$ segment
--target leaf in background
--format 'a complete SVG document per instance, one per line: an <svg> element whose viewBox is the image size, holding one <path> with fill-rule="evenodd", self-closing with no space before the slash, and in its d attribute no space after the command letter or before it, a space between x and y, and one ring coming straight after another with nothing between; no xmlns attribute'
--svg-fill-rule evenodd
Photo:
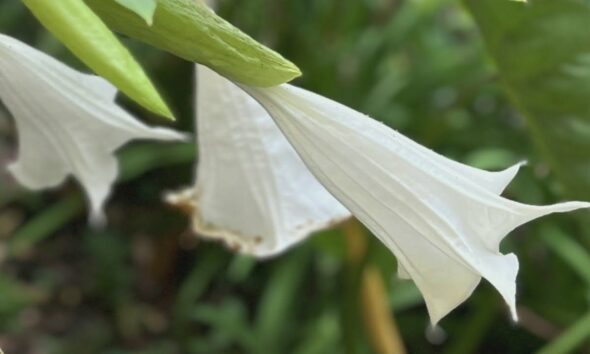
<svg viewBox="0 0 590 354"><path fill-rule="evenodd" d="M537 354L553 354L570 353L582 344L590 335L590 312L580 319L573 325L563 332L559 337L537 352Z"/></svg>
<svg viewBox="0 0 590 354"><path fill-rule="evenodd" d="M8 255L17 257L25 255L40 242L53 235L59 229L83 213L84 209L84 201L81 194L73 193L63 197L52 205L47 207L28 219L22 226L13 233L6 245ZM120 182L127 182L139 178L145 173L154 169L192 162L195 156L195 146L183 143L161 146L143 145L131 147L123 150L120 154L121 165Z"/></svg>
<svg viewBox="0 0 590 354"><path fill-rule="evenodd" d="M306 266L311 259L310 254L304 247L291 252L277 263L265 288L261 293L255 317L255 329L257 353L277 353L284 352L278 349L284 347L288 336L287 326L283 325L294 319L299 310L298 295L297 289L304 288Z"/></svg>
<svg viewBox="0 0 590 354"><path fill-rule="evenodd" d="M297 67L277 53L259 43L217 15L201 2L192 0L160 0L154 16L155 21L151 27L131 12L111 1L97 0L86 0L87 4L114 30L174 54L187 60L197 62L208 66L229 79L248 85L265 87L278 85L302 75Z"/></svg>
<svg viewBox="0 0 590 354"><path fill-rule="evenodd" d="M137 102L154 113L173 119L172 114L141 67L129 52L91 9L81 0L62 0L58 1L38 0L23 0L24 4L28 7L38 20L62 42L82 61L98 74L109 80L124 93Z"/></svg>
<svg viewBox="0 0 590 354"><path fill-rule="evenodd" d="M547 226L541 230L541 236L545 243L551 251L555 252L563 261L567 263L580 278L585 281L587 286L590 286L590 255L584 247L569 235L557 227L551 226Z"/></svg>
<svg viewBox="0 0 590 354"><path fill-rule="evenodd" d="M153 23L153 19L154 15L157 5L157 0L113 0L130 10L145 20L147 24L151 26Z"/></svg>
<svg viewBox="0 0 590 354"><path fill-rule="evenodd" d="M564 184L570 195L577 199L590 200L590 42L588 38L587 28L590 21L590 7L578 0L538 0L525 4L507 0L463 0L474 17L481 30L490 54L494 59L511 98L526 118L529 129L538 147L552 167L558 179Z"/></svg>
<svg viewBox="0 0 590 354"><path fill-rule="evenodd" d="M0 311L1 317L0 324L7 323L10 318L19 314L23 310L37 302L42 301L47 295L43 288L28 284L26 284L4 273L0 275L0 291L2 294L2 300L0 303Z"/></svg>

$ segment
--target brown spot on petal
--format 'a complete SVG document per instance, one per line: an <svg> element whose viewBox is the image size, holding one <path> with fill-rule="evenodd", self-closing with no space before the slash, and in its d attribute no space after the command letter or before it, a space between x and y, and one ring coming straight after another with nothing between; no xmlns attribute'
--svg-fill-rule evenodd
<svg viewBox="0 0 590 354"><path fill-rule="evenodd" d="M239 252L242 248L243 247L239 244L235 242L226 242L227 246L231 251L235 252Z"/></svg>

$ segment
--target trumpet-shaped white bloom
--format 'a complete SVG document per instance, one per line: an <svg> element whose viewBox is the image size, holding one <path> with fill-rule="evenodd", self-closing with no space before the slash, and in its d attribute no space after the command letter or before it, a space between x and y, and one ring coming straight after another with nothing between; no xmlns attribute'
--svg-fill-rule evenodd
<svg viewBox="0 0 590 354"><path fill-rule="evenodd" d="M401 276L411 278L420 290L426 303L433 324L468 298L483 276L495 286L509 306L516 321L515 298L515 280L518 269L518 259L512 254L504 255L499 252L499 243L507 233L522 224L546 214L590 207L589 203L573 202L547 206L534 206L518 203L498 196L518 171L518 166L496 173L475 169L450 160L416 143L386 126L345 106L313 93L286 84L278 87L268 88L242 87L266 108L311 171L326 188L382 241L397 256Z"/></svg>
<svg viewBox="0 0 590 354"><path fill-rule="evenodd" d="M162 140L175 140L184 139L183 135L168 129L149 127L136 120L121 108L115 104L116 88L101 78L77 72L51 57L13 38L0 34L0 99L14 116L19 140L19 159L9 166L9 170L22 185L33 190L57 186L62 183L68 174L72 174L83 185L89 200L93 218L100 219L103 205L110 192L111 186L117 175L117 163L113 152L130 140L140 138Z"/></svg>
<svg viewBox="0 0 590 354"><path fill-rule="evenodd" d="M349 212L314 178L268 114L257 102L235 85L204 66L197 65L197 125L199 152L199 160L196 173L197 179L195 188L175 196L170 196L168 201L190 205L195 231L203 236L222 239L231 247L244 253L262 257L279 253L311 233L334 224L350 216Z"/></svg>

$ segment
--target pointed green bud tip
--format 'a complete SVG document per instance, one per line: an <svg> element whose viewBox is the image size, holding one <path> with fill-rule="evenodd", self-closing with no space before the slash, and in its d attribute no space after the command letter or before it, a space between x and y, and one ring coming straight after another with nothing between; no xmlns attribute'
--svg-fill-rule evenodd
<svg viewBox="0 0 590 354"><path fill-rule="evenodd" d="M153 112L159 115L172 121L176 121L176 119L174 115L165 103L162 101L158 106L158 108Z"/></svg>
<svg viewBox="0 0 590 354"><path fill-rule="evenodd" d="M113 0L117 3L133 12L140 17L150 26L153 24L153 19L155 11L157 7L157 0Z"/></svg>
<svg viewBox="0 0 590 354"><path fill-rule="evenodd" d="M154 24L150 26L132 11L112 1L98 0L84 0L102 19L112 29L130 37L138 39L158 48L165 50L187 60L204 64L233 81L250 86L266 87L275 86L289 81L301 75L299 68L276 52L261 44L214 13L210 8L196 0L158 0L154 16Z"/></svg>

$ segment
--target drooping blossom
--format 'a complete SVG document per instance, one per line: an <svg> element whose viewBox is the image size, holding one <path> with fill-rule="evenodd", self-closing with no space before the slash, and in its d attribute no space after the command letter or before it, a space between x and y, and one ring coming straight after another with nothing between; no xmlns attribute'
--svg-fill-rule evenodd
<svg viewBox="0 0 590 354"><path fill-rule="evenodd" d="M196 168L196 187L168 197L171 202L188 206L192 215L193 228L199 235L223 240L227 245L243 253L262 257L277 254L296 243L315 231L328 227L350 216L349 212L315 179L268 114L255 100L232 83L204 66L197 65L196 105L199 161Z"/></svg>
<svg viewBox="0 0 590 354"><path fill-rule="evenodd" d="M488 280L500 293L510 308L513 318L517 319L515 300L518 260L514 254L502 255L499 250L500 241L516 227L543 215L590 207L590 203L570 202L547 206L526 205L499 196L517 172L518 165L501 172L488 172L457 163L422 146L383 124L332 100L288 84L270 88L242 87L267 110L315 177L397 257L401 276L413 279L423 296L433 325L470 296L482 277Z"/></svg>
<svg viewBox="0 0 590 354"><path fill-rule="evenodd" d="M58 186L70 175L74 176L84 188L90 204L92 219L102 220L102 208L118 172L117 162L113 152L132 139L183 140L183 135L170 129L148 127L134 118L114 102L117 91L110 83L99 77L78 72L44 53L8 36L0 34L0 99L12 114L16 124L19 143L18 160L7 167L18 182L30 189L36 190Z"/></svg>

